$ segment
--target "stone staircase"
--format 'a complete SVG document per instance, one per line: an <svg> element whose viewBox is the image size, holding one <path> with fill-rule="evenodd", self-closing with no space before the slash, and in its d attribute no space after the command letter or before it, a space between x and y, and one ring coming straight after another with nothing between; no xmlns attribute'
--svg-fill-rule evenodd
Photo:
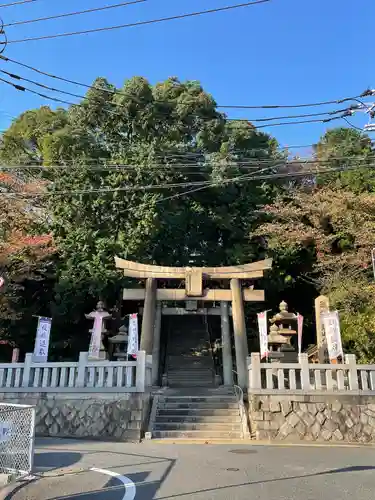
<svg viewBox="0 0 375 500"><path fill-rule="evenodd" d="M155 395L149 430L153 439L174 439L215 440L244 439L247 435L243 428L239 403L233 388L222 387L215 389L168 389L160 394Z"/></svg>
<svg viewBox="0 0 375 500"><path fill-rule="evenodd" d="M205 326L203 317L196 316L192 318L177 318L175 325L168 338L167 354L165 372L167 386L179 388L188 387L214 387L216 383L213 358L211 353L209 335Z"/></svg>

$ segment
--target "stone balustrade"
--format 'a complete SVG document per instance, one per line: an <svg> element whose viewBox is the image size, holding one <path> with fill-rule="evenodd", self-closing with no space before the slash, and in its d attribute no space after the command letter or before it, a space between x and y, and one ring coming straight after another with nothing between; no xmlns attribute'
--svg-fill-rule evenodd
<svg viewBox="0 0 375 500"><path fill-rule="evenodd" d="M134 392L143 393L151 384L152 356L148 355L143 351L139 351L135 361L105 361L89 360L86 352L80 353L79 362L33 362L33 354L27 354L23 363L6 363L0 364L0 392L4 393L9 392L81 392Z"/></svg>
<svg viewBox="0 0 375 500"><path fill-rule="evenodd" d="M350 354L345 356L345 362L340 364L313 364L308 362L307 354L300 354L298 363L284 363L280 362L266 363L261 362L259 353L254 353L248 358L249 392L259 394L270 394L291 393L298 394L337 393L369 395L375 395L375 365L357 365L355 356Z"/></svg>

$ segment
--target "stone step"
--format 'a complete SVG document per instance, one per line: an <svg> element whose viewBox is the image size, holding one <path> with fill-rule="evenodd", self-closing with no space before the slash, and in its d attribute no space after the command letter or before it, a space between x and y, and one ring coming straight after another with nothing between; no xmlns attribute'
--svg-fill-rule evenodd
<svg viewBox="0 0 375 500"><path fill-rule="evenodd" d="M178 397L182 398L186 397L197 396L203 397L208 396L230 396L235 397L235 393L232 386L220 386L215 388L199 388L201 389L196 388L191 390L188 388L175 390L170 388L165 390L162 394L163 397Z"/></svg>
<svg viewBox="0 0 375 500"><path fill-rule="evenodd" d="M152 437L155 439L171 438L176 439L239 439L243 439L243 435L241 431L232 431L228 432L216 431L162 431L157 430L152 432Z"/></svg>
<svg viewBox="0 0 375 500"><path fill-rule="evenodd" d="M233 401L228 402L226 401L218 401L208 402L204 401L200 402L191 402L188 400L184 401L174 402L168 402L158 401L158 408L163 409L224 409L239 409L238 403Z"/></svg>
<svg viewBox="0 0 375 500"><path fill-rule="evenodd" d="M207 381L206 382L198 381L194 383L192 381L188 380L184 382L182 381L177 382L175 381L168 381L168 386L172 388L178 389L182 389L191 387L200 388L205 388L210 387L214 388L215 384L213 380Z"/></svg>
<svg viewBox="0 0 375 500"><path fill-rule="evenodd" d="M213 431L217 432L218 431L224 432L226 431L230 432L232 431L241 432L240 423L209 423L179 422L162 422L156 421L153 426L153 430L166 431L170 430L171 431L206 431L208 432Z"/></svg>
<svg viewBox="0 0 375 500"><path fill-rule="evenodd" d="M177 376L173 375L171 376L167 376L167 380L170 382L174 381L175 382L186 382L188 383L190 381L195 383L200 382L204 383L205 382L213 382L215 377L211 376L196 376L192 377L186 376Z"/></svg>
<svg viewBox="0 0 375 500"><path fill-rule="evenodd" d="M228 422L239 425L241 422L241 418L239 413L235 415L209 416L184 416L171 414L167 416L157 415L155 423L190 423L217 424L227 424Z"/></svg>
<svg viewBox="0 0 375 500"><path fill-rule="evenodd" d="M186 376L176 376L172 375L174 376L167 376L167 379L170 383L171 381L180 382L187 382L191 381L195 383L200 382L211 382L215 381L213 376L207 377L209 376L196 376L192 377Z"/></svg>
<svg viewBox="0 0 375 500"><path fill-rule="evenodd" d="M187 396L163 396L159 397L159 403L179 403L186 404L195 403L199 403L216 404L217 402L222 403L228 403L238 405L238 403L235 397L230 395L191 395Z"/></svg>
<svg viewBox="0 0 375 500"><path fill-rule="evenodd" d="M176 382L189 382L190 379L193 382L211 382L215 379L213 375L192 375L190 378L189 375L179 374L180 375L174 374L172 375L167 375L167 379L170 383L173 379Z"/></svg>
<svg viewBox="0 0 375 500"><path fill-rule="evenodd" d="M206 417L224 417L231 418L234 416L240 416L239 409L219 409L215 408L195 409L166 408L158 408L156 414L156 418L163 417L173 417L177 416L182 417L193 417L197 418Z"/></svg>
<svg viewBox="0 0 375 500"><path fill-rule="evenodd" d="M188 367L182 367L180 368L168 368L167 373L168 375L174 374L178 375L179 374L185 374L186 376L203 375L208 374L206 375L214 374L214 370L210 368L206 367L198 367L200 368L194 367L190 368Z"/></svg>
<svg viewBox="0 0 375 500"><path fill-rule="evenodd" d="M209 370L213 369L213 363L209 362L205 363L201 362L195 362L197 363L191 362L188 363L186 362L182 363L178 363L168 364L167 369L167 371L178 370L185 370L189 371L198 370Z"/></svg>

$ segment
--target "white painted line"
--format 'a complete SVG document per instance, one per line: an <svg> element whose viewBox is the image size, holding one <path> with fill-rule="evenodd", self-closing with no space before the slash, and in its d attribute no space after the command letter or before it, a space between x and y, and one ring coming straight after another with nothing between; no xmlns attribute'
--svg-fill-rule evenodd
<svg viewBox="0 0 375 500"><path fill-rule="evenodd" d="M98 468L90 468L90 470L96 472L104 474L115 478L119 480L123 483L125 489L125 493L123 499L121 500L134 500L136 493L136 487L134 483L127 477L120 474L119 473L107 470Z"/></svg>

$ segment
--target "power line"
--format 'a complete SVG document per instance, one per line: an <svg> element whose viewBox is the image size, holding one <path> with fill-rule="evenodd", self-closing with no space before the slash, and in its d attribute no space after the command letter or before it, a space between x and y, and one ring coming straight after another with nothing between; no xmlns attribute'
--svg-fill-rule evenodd
<svg viewBox="0 0 375 500"><path fill-rule="evenodd" d="M0 4L0 8L2 8L14 6L29 3L35 2L38 0L19 0L10 3L4 4Z"/></svg>
<svg viewBox="0 0 375 500"><path fill-rule="evenodd" d="M53 79L55 79L74 85L80 86L87 89L95 90L114 95L122 95L126 96L129 95L122 91L102 88L84 83L46 72L35 67L5 56L0 54L0 59L12 63ZM313 107L334 104L339 104L357 99L362 96L360 94L359 96L347 97L341 99L308 103L304 103L285 105L217 105L216 107L220 109L265 109L290 108ZM167 104L169 101L160 101L156 100L153 102ZM174 100L169 102L174 103ZM131 97L135 100L134 96Z"/></svg>
<svg viewBox="0 0 375 500"><path fill-rule="evenodd" d="M21 192L2 192L1 196L13 196L17 195L36 197L44 196L65 195L71 196L72 195L93 194L122 192L147 191L155 189L164 189L186 187L196 186L201 187L214 184L219 184L223 181L214 181L201 181L180 183L162 184L152 184L144 186L127 186L122 188L96 189L64 191L49 191L41 193L31 193L27 191ZM249 177L243 180L263 180L274 179L281 180L286 178L305 177L312 175L330 174L334 172L341 172L354 170L358 167L356 166L349 167L346 166L329 169L321 170L315 170L300 172L293 172L277 174L256 175L246 174ZM375 163L367 166L372 168L375 167ZM238 181L237 176L231 180L234 181ZM227 182L230 182L230 179L223 179Z"/></svg>
<svg viewBox="0 0 375 500"><path fill-rule="evenodd" d="M276 158L260 159L256 159L251 162L247 162L243 163L241 160L224 164L212 162L206 165L188 164L173 164L169 165L156 163L147 166L157 169L161 167L168 169L175 168L197 168L208 167L212 168L217 167L232 168L230 167L247 168L253 168L262 166L266 166L270 168L275 168L296 165L325 165L335 160L347 160L347 164L354 162L357 166L361 166L362 162L366 167L369 159L365 157L348 158L345 156L335 156L325 160L314 158L291 160L284 161ZM0 171L23 170L41 170L50 171L55 169L75 171L85 167L87 171L103 171L130 170L141 167L140 165L130 164L85 165L84 165L77 164L72 166L66 165L51 165L47 166L41 165L0 165Z"/></svg>
<svg viewBox="0 0 375 500"><path fill-rule="evenodd" d="M183 14L161 18L125 24L79 31L61 33L36 37L32 37L9 41L9 43L21 43L25 42L49 39L54 39L64 37L87 34L114 30L154 24L171 21L187 18L227 11L250 6L271 2L273 0L252 0L254 1L224 7L200 11Z"/></svg>
<svg viewBox="0 0 375 500"><path fill-rule="evenodd" d="M66 104L70 105L71 103L67 101L52 97L45 95L28 88L15 84L6 80L0 77L0 81L4 83L12 86L17 90L25 92L29 92L31 93L39 96L46 99L60 103Z"/></svg>
<svg viewBox="0 0 375 500"><path fill-rule="evenodd" d="M318 113L302 114L261 118L227 118L225 120L243 122L266 122L281 119L286 119L332 115L347 112L348 108ZM87 97L85 96L49 86L28 78L0 69L1 73L5 74L11 78L28 82L32 84L50 91L56 92L82 99L87 99ZM126 105L120 103L112 102L110 104L120 108L126 107ZM66 101L59 101L74 106L78 104ZM118 114L110 110L103 109L104 111L115 114ZM26 91L30 91L32 90L22 87ZM209 121L215 118L208 118ZM16 89L20 91L20 86ZM167 112L162 114L168 114ZM260 126L256 128L261 128Z"/></svg>
<svg viewBox="0 0 375 500"><path fill-rule="evenodd" d="M272 127L277 126L293 125L309 123L325 123L336 120L344 118L344 116L351 116L351 114L347 115L345 115L334 117L323 119L301 120L297 121L293 121L276 123L272 123L265 125L256 126L257 129Z"/></svg>
<svg viewBox="0 0 375 500"><path fill-rule="evenodd" d="M50 16L33 19L12 22L4 25L4 27L9 27L46 21L73 16L84 14L97 12L123 7L145 2L148 0L130 0L132 1L123 2L118 4L114 4L96 8L87 9L85 10L66 13Z"/></svg>
<svg viewBox="0 0 375 500"><path fill-rule="evenodd" d="M352 115L352 111L346 111L343 115L337 116L333 116L329 118L321 119L305 120L284 122L276 123L272 123L265 125L256 126L250 125L256 129L260 129L269 127L274 126L280 126L300 124L311 123L326 123L343 118L343 117ZM59 103L66 104L72 106L77 106L77 104L64 100L37 92L27 87L15 84L0 77L0 81L13 87L17 90L24 92L29 92L33 94L37 95L45 99L53 101ZM114 115L121 116L121 114L111 110L104 109L104 111ZM230 121L241 122L249 122L249 120L239 119L229 119ZM220 117L216 117L210 118L210 120L219 119ZM37 84L45 88L53 89L40 84ZM340 111L335 111L328 114L338 113ZM274 119L278 119L276 116Z"/></svg>
<svg viewBox="0 0 375 500"><path fill-rule="evenodd" d="M333 157L328 160L311 159L303 160L293 160L285 161L273 159L265 159L254 162L255 166L251 166L241 163L228 163L224 165L215 163L209 163L206 165L190 165L192 164L181 165L149 164L150 169L155 171L174 170L176 174L189 175L198 175L205 174L217 167L222 168L224 171L233 167L241 169L256 169L246 175L258 174L265 170L275 170L296 165L302 167L310 164L314 167L318 167L329 165L330 161L337 160L345 160L347 157ZM74 172L79 171L84 165L53 165L48 166L38 165L21 165L19 166L0 166L0 171L28 171L37 170L49 172L56 170L63 170L67 172ZM113 172L130 171L139 168L139 165L86 165L85 166L86 172L104 172L108 173ZM368 168L370 158L363 157L347 159L344 169L354 161L355 167L360 167ZM183 168L202 169L206 168L206 170L192 172ZM176 170L177 168L182 168L182 171ZM266 168L260 169L261 165ZM301 172L306 172L306 170L301 170Z"/></svg>

